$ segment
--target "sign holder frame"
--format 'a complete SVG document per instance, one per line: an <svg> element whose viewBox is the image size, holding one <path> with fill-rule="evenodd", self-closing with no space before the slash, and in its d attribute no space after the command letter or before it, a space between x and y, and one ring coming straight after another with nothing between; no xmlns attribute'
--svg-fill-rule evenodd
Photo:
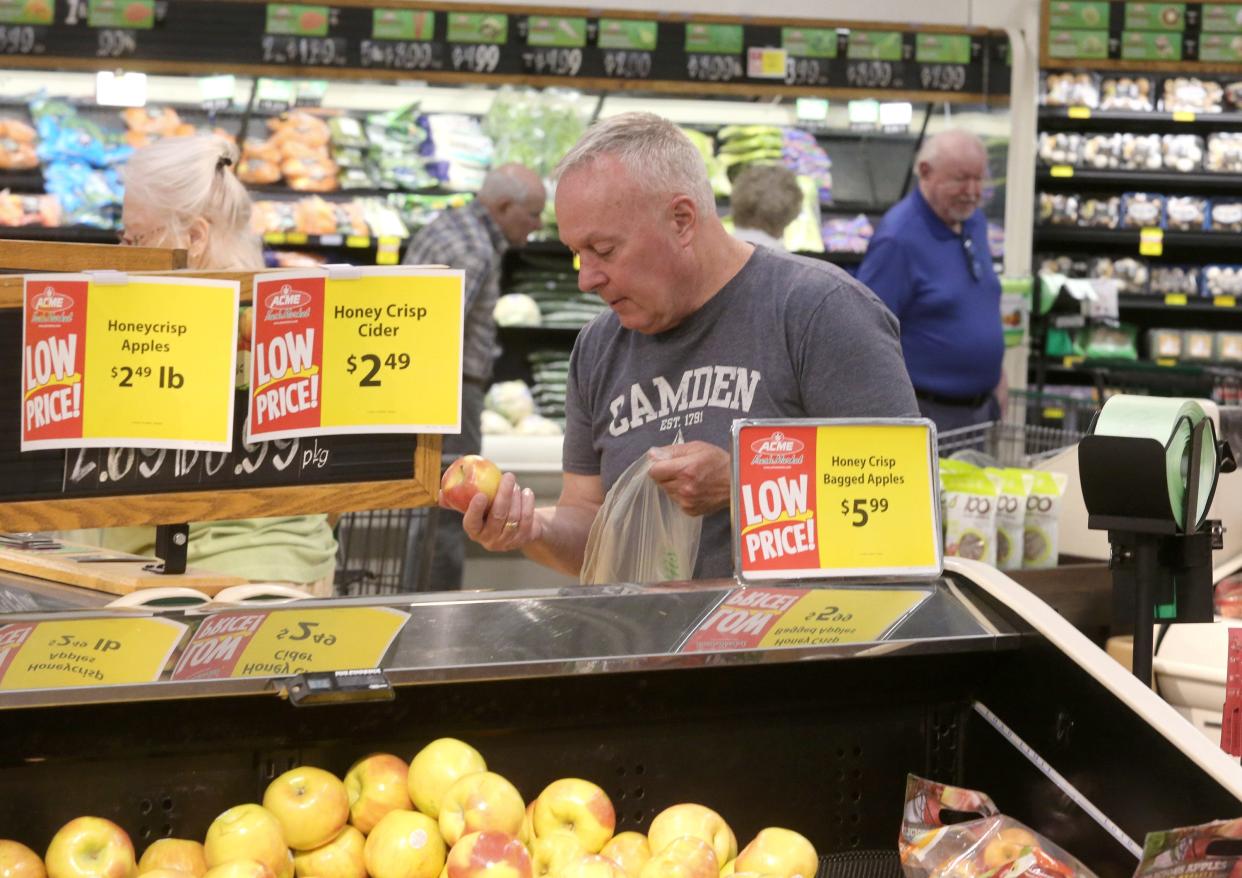
<svg viewBox="0 0 1242 878"><path fill-rule="evenodd" d="M308 513L341 513L382 508L411 508L435 504L440 480L441 436L433 434L418 434L410 479L325 483L286 486L62 498L0 502L0 531L46 531L133 525L179 525L187 521L220 520L289 514L290 510ZM153 271L144 273L239 281L242 304L250 303L254 276L265 272ZM23 275L0 276L0 310L23 308ZM126 250L117 247L117 253L123 257Z"/></svg>

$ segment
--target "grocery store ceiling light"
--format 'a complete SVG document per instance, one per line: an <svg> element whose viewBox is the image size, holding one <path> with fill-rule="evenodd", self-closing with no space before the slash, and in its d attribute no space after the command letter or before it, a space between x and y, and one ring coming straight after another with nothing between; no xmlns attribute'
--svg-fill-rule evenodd
<svg viewBox="0 0 1242 878"><path fill-rule="evenodd" d="M103 71L96 74L96 103L101 106L124 107L144 107L147 102L147 74L135 72L116 73L108 71Z"/></svg>
<svg viewBox="0 0 1242 878"><path fill-rule="evenodd" d="M912 104L907 102L890 102L880 104L879 111L879 119L881 127L887 129L903 129L908 128L912 120Z"/></svg>

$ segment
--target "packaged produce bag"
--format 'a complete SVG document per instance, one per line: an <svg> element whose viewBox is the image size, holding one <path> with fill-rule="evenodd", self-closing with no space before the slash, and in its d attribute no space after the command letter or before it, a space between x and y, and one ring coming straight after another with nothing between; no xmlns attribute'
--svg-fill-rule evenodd
<svg viewBox="0 0 1242 878"><path fill-rule="evenodd" d="M626 469L610 489L589 533L580 580L581 584L628 583L648 583L691 578L697 558L702 525L701 517L686 515L649 476L650 460L645 453Z"/></svg>
<svg viewBox="0 0 1242 878"><path fill-rule="evenodd" d="M1058 557L1059 515L1062 497L1065 491L1067 476L1062 473L1031 471L1034 477L1027 503L1022 545L1023 549L1022 568L1027 569L1050 568L1056 566Z"/></svg>
<svg viewBox="0 0 1242 878"><path fill-rule="evenodd" d="M980 876L984 878L1094 878L1093 873L1065 851L1019 822L1003 815L988 796L982 792L945 785L909 774L899 841L899 854L907 878L956 878L960 876Z"/></svg>
<svg viewBox="0 0 1242 878"><path fill-rule="evenodd" d="M1016 468L986 468L985 473L998 489L996 524L997 543L996 554L996 566L1002 570L1021 569L1023 562L1024 530L1027 502L1034 480L1034 473Z"/></svg>
<svg viewBox="0 0 1242 878"><path fill-rule="evenodd" d="M941 460L940 465L941 499L945 534L945 555L979 560L992 565L996 565L997 521L997 488L981 468L957 460Z"/></svg>
<svg viewBox="0 0 1242 878"><path fill-rule="evenodd" d="M1232 876L1242 874L1242 819L1216 821L1196 826L1149 833L1145 840L1142 858L1133 878L1203 878Z"/></svg>

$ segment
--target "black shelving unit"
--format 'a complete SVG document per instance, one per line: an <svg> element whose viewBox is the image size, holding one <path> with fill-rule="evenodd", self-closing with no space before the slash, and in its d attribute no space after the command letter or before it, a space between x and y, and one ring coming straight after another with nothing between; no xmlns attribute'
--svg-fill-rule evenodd
<svg viewBox="0 0 1242 878"><path fill-rule="evenodd" d="M1158 172L1119 170L1098 170L1073 166L1038 166L1035 177L1036 185L1043 191L1140 191L1170 194L1200 194L1217 196L1229 192L1237 192L1242 198L1242 176L1233 174L1205 172L1180 173L1175 171Z"/></svg>
<svg viewBox="0 0 1242 878"><path fill-rule="evenodd" d="M1171 133L1204 133L1242 129L1242 113L1233 112L1209 113L1136 112L1114 111L1101 111L1078 107L1040 107L1037 115L1040 131L1106 132L1121 131L1162 134Z"/></svg>
<svg viewBox="0 0 1242 878"><path fill-rule="evenodd" d="M1038 225L1033 232L1036 251L1042 252L1050 248L1061 248L1092 252L1102 255L1140 256L1139 247L1141 230L1136 228L1120 229L1087 228L1075 226ZM1237 233L1202 231L1175 231L1163 230L1163 250L1168 251L1158 258L1173 262L1208 262L1219 261L1236 262L1239 245Z"/></svg>

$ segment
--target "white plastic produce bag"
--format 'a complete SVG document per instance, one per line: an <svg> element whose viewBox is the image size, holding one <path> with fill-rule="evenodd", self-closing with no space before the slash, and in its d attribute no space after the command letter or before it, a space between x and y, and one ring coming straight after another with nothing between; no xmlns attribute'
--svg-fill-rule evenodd
<svg viewBox="0 0 1242 878"><path fill-rule="evenodd" d="M702 525L701 517L687 515L649 476L650 462L645 453L626 469L610 489L590 531L580 578L581 584L630 583L645 583L688 579L692 576L698 552Z"/></svg>

